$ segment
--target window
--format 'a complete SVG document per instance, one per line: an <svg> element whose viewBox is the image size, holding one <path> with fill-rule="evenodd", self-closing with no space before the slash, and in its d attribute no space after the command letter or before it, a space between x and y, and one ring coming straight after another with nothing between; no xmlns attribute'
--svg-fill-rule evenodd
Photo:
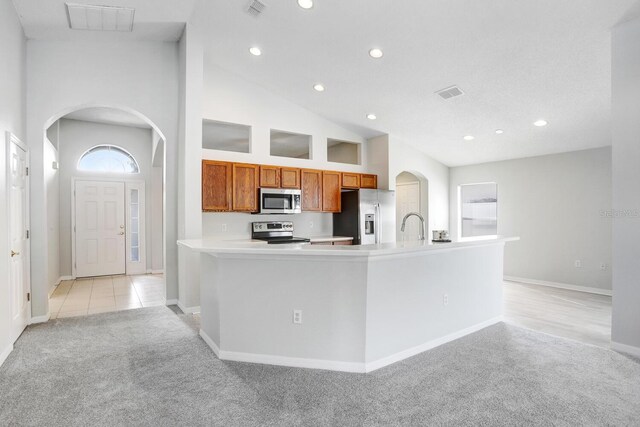
<svg viewBox="0 0 640 427"><path fill-rule="evenodd" d="M131 241L130 246L130 261L135 262L140 262L140 243L139 239L140 235L139 200L139 194L138 189L130 189L130 226L131 224L130 237Z"/></svg>
<svg viewBox="0 0 640 427"><path fill-rule="evenodd" d="M484 236L493 236L497 235L497 187L496 183L463 184L459 187L460 199L460 237L465 238L470 238Z"/></svg>
<svg viewBox="0 0 640 427"><path fill-rule="evenodd" d="M123 149L112 145L100 145L92 148L83 154L78 162L78 170L94 172L124 174L135 174L140 172L138 164L134 157Z"/></svg>

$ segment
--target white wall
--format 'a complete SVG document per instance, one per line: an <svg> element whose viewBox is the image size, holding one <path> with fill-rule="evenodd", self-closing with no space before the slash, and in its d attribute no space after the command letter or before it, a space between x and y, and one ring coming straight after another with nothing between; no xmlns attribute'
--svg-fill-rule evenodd
<svg viewBox="0 0 640 427"><path fill-rule="evenodd" d="M44 165L44 176L46 196L46 202L49 209L46 217L48 237L48 250L49 254L47 266L47 281L49 294L51 294L59 282L61 276L59 247L60 243L60 182L59 169L53 168L53 163L59 161L59 153L55 146L47 139L44 145L44 151L43 155Z"/></svg>
<svg viewBox="0 0 640 427"><path fill-rule="evenodd" d="M613 219L613 305L612 328L612 345L634 353L640 357L640 182L640 18L617 27L613 30L612 41L612 102L613 136L612 143L613 157L612 161L613 179L613 206L621 215Z"/></svg>
<svg viewBox="0 0 640 427"><path fill-rule="evenodd" d="M485 182L496 182L498 198L498 235L519 236L521 241L506 244L505 257L505 275L510 276L607 290L611 288L611 221L604 213L611 207L611 148L605 148L451 168L450 172L451 226L452 236L458 238L459 226L458 185ZM575 268L575 260L581 260L582 268ZM601 263L607 264L607 270L600 270Z"/></svg>
<svg viewBox="0 0 640 427"><path fill-rule="evenodd" d="M2 145L0 153L0 218L0 254L8 254L10 250L8 243L7 210L6 153L6 143L5 132L9 131L16 135L21 140L26 142L25 119L25 83L26 41L16 13L11 1L1 1L0 6L0 52L2 52L2 60L0 62L0 138ZM4 360L14 344L10 341L11 317L8 259L7 255L0 257L0 365Z"/></svg>
<svg viewBox="0 0 640 427"><path fill-rule="evenodd" d="M159 213L161 219L161 207L159 212L152 208L154 187L152 165L152 148L151 129L122 126L65 119L59 120L60 190L60 244L59 248L60 260L60 272L62 276L70 276L72 272L72 196L72 178L109 179L140 180L145 182L145 223L146 231L145 236L146 270L152 269L153 249L152 234L152 226L154 213ZM118 146L129 152L138 162L141 174L124 174L120 175L112 174L98 174L77 170L77 163L81 156L89 149L101 144L110 144Z"/></svg>
<svg viewBox="0 0 640 427"><path fill-rule="evenodd" d="M390 135L389 140L389 159L388 188L394 189L397 176L402 172L409 172L419 178L421 182L421 211L428 225L426 238L430 238L432 230L449 230L449 168L404 142Z"/></svg>
<svg viewBox="0 0 640 427"><path fill-rule="evenodd" d="M366 142L364 138L325 119L262 88L224 71L214 65L205 63L203 109L204 118L213 120L252 126L251 153L239 153L205 149L201 151L204 158L221 160L344 171L370 172L366 160ZM203 213L202 232L203 236L215 236L225 238L250 237L250 222L272 220L293 220L296 235L305 236L332 235L332 213L307 213L300 215L278 217L237 213L228 214L212 213ZM312 159L298 159L270 156L270 129L284 130L312 136ZM339 164L327 161L327 138L351 141L363 144L362 149L362 165ZM222 224L227 224L228 232L222 232Z"/></svg>
<svg viewBox="0 0 640 427"><path fill-rule="evenodd" d="M177 298L177 196L178 89L179 75L177 43L149 42L54 42L29 40L27 44L27 96L29 100L27 111L28 140L31 150L33 165L43 165L44 130L60 117L80 107L103 106L122 108L151 121L167 139L166 154L166 263L165 271L167 299ZM46 315L48 311L48 300L46 296L46 275L37 266L46 265L48 256L46 222L44 218L48 209L44 195L43 167L33 167L31 200L32 204L32 285L33 299L32 309L34 315Z"/></svg>

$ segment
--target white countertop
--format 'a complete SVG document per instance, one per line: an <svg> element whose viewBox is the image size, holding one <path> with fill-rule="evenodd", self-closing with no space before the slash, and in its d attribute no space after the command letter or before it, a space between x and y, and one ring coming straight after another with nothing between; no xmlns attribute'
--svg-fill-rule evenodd
<svg viewBox="0 0 640 427"><path fill-rule="evenodd" d="M519 237L507 237L500 236L480 240L458 241L447 243L433 243L429 241L412 241L365 245L318 245L300 244L270 245L263 241L249 240L223 240L207 238L201 239L178 240L178 245L203 253L263 255L346 256L379 256L414 252L451 250L453 249L487 245L519 240Z"/></svg>

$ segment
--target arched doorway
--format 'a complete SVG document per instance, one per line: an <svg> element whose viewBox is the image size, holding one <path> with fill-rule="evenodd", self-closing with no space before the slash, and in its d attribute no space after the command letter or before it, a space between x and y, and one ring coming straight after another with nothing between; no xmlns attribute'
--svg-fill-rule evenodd
<svg viewBox="0 0 640 427"><path fill-rule="evenodd" d="M406 214L412 212L416 212L421 214L425 221L425 238L429 240L428 213L428 181L421 174L410 171L403 171L396 176L396 235L398 241L405 241L418 240L419 238L421 224L417 217L412 217L407 220L404 232L401 231L402 221Z"/></svg>
<svg viewBox="0 0 640 427"><path fill-rule="evenodd" d="M137 111L119 106L84 105L68 109L50 118L45 124L43 162L45 185L45 205L47 209L47 274L50 318L89 314L154 305L165 305L166 286L163 274L165 259L165 137L155 124ZM92 233L95 228L107 227L107 222L111 228ZM112 264L99 266L107 260ZM118 160L123 166L119 171Z"/></svg>

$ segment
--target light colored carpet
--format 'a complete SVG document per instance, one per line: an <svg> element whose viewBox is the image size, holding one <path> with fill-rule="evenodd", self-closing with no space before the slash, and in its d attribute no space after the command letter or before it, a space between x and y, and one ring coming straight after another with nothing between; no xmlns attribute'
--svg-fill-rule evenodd
<svg viewBox="0 0 640 427"><path fill-rule="evenodd" d="M75 318L67 318L29 327L17 343L14 351L0 369L0 425L68 426L123 425L205 425L220 426L289 425L612 425L640 425L640 363L613 352L530 331L502 323L370 374L351 374L226 362L218 360L197 334L193 316L177 315L164 306Z"/></svg>

